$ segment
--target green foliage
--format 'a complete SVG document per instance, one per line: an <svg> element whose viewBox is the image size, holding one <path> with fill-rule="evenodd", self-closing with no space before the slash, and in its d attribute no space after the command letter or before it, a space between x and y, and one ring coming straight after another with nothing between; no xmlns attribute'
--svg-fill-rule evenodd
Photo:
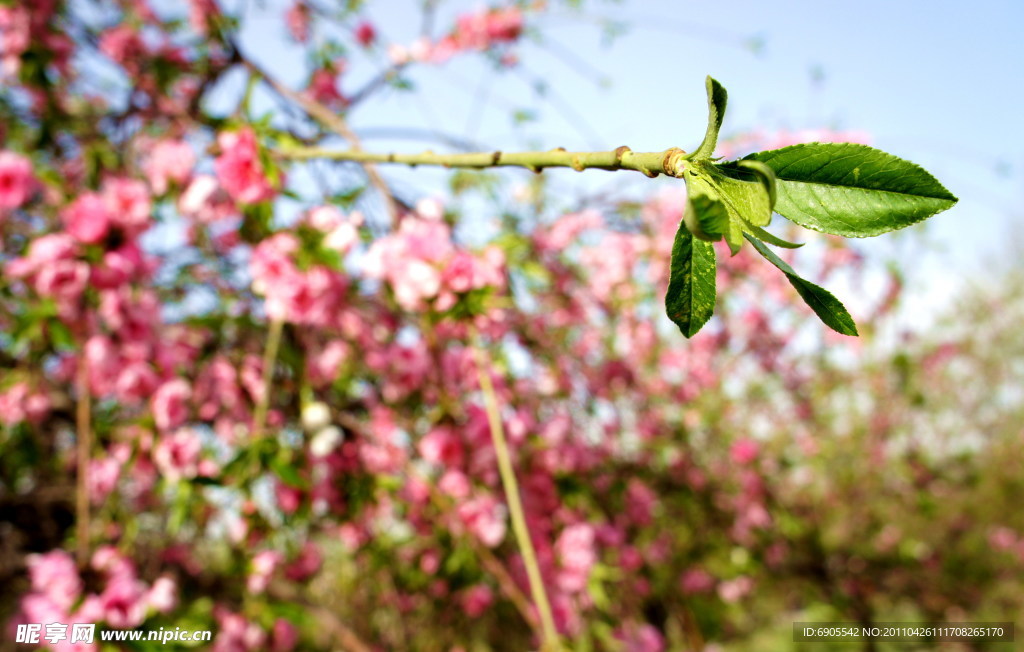
<svg viewBox="0 0 1024 652"><path fill-rule="evenodd" d="M715 254L712 244L693 237L685 228L680 228L676 234L672 253L670 283L666 298L666 313L687 337L692 336L709 320L713 312L716 297Z"/></svg>
<svg viewBox="0 0 1024 652"><path fill-rule="evenodd" d="M857 335L856 325L843 305L830 292L801 278L792 268L769 250L764 243L785 248L800 247L761 228L769 225L773 211L803 227L846 237L870 237L909 226L953 206L958 200L921 166L860 144L804 144L752 154L739 161L722 163L712 158L727 105L727 91L710 76L706 81L708 100L708 126L699 148L683 158L681 173L687 185L687 207L676 237L666 305L668 314L687 338L693 336L710 317L714 303L715 259L709 244L705 250L710 254L694 255L697 240L709 242L725 240L734 256L739 252L744 237L769 261L783 271L798 293L826 325L845 335ZM711 279L711 289L695 287L694 275Z"/></svg>
<svg viewBox="0 0 1024 652"><path fill-rule="evenodd" d="M826 233L850 237L870 237L909 226L953 206L958 200L929 173L916 164L864 145L848 143L811 143L751 154L745 160L761 161L774 170L778 181L778 213L801 226Z"/></svg>
<svg viewBox="0 0 1024 652"><path fill-rule="evenodd" d="M791 284L797 291L807 304L826 325L841 334L854 336L858 335L855 323L845 308L833 295L823 288L800 277L793 268L775 254L762 242L748 234L747 238L758 252L770 262L784 273Z"/></svg>

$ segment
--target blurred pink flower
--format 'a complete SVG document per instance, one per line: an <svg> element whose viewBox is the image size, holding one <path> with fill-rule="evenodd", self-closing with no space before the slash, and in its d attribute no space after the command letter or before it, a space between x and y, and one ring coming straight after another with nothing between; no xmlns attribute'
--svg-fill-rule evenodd
<svg viewBox="0 0 1024 652"><path fill-rule="evenodd" d="M107 201L101 195L89 192L81 195L62 211L61 215L67 232L77 241L86 244L96 244L103 240L106 236L113 219Z"/></svg>
<svg viewBox="0 0 1024 652"><path fill-rule="evenodd" d="M148 157L143 166L144 172L155 195L162 195L166 193L171 183L184 184L188 179L197 160L190 145L186 141L165 139L159 141L150 149Z"/></svg>
<svg viewBox="0 0 1024 652"><path fill-rule="evenodd" d="M18 208L28 201L35 189L37 183L33 174L32 163L25 157L14 152L2 151L0 155L0 211Z"/></svg>
<svg viewBox="0 0 1024 652"><path fill-rule="evenodd" d="M457 511L459 517L469 530L485 545L489 547L495 547L503 541L506 533L505 512L504 506L491 496L478 496L459 505Z"/></svg>
<svg viewBox="0 0 1024 652"><path fill-rule="evenodd" d="M467 615L471 618L477 618L489 609L495 600L494 593L487 585L481 584L476 584L462 591L460 600L460 604Z"/></svg>
<svg viewBox="0 0 1024 652"><path fill-rule="evenodd" d="M590 573L597 560L597 555L595 547L595 531L592 525L585 523L579 523L566 527L556 541L554 548L560 563L560 570L557 577L557 582L560 589L568 593L577 593L583 591L586 587Z"/></svg>
<svg viewBox="0 0 1024 652"><path fill-rule="evenodd" d="M187 479L196 477L198 470L198 463L202 448L201 442L196 432L188 428L182 428L172 433L160 436L153 453L153 460L157 467L168 481L175 482L181 479Z"/></svg>
<svg viewBox="0 0 1024 652"><path fill-rule="evenodd" d="M755 440L748 438L740 438L734 442L730 448L730 458L734 464L741 466L745 466L754 462L758 457L760 453L760 449L759 445Z"/></svg>
<svg viewBox="0 0 1024 652"><path fill-rule="evenodd" d="M364 20L357 25L355 32L356 41L363 47L369 47L376 41L376 30L372 23Z"/></svg>
<svg viewBox="0 0 1024 652"><path fill-rule="evenodd" d="M260 159L255 133L251 128L246 127L236 131L219 133L218 142L223 154L216 158L214 165L217 177L221 185L232 199L243 204L251 204L274 198L275 192L267 177Z"/></svg>
<svg viewBox="0 0 1024 652"><path fill-rule="evenodd" d="M145 184L140 181L124 178L112 178L106 180L103 185L103 196L107 204L111 224L119 226L127 235L133 236L143 231L149 226L152 207L149 191Z"/></svg>
<svg viewBox="0 0 1024 652"><path fill-rule="evenodd" d="M162 384L152 397L152 409L155 422L158 428L162 430L170 430L182 424L188 417L189 412L188 401L191 395L191 389L187 381L182 378L176 378Z"/></svg>
<svg viewBox="0 0 1024 652"><path fill-rule="evenodd" d="M62 550L54 550L43 554L32 554L27 557L27 563L32 590L37 593L47 597L59 610L68 611L77 599L83 587L77 568L70 555Z"/></svg>

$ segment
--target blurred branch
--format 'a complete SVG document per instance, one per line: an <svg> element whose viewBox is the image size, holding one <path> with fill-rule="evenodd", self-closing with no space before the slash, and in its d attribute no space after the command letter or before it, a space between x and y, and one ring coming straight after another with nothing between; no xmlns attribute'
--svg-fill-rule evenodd
<svg viewBox="0 0 1024 652"><path fill-rule="evenodd" d="M80 567L85 567L89 561L90 538L89 471L89 464L92 444L91 427L91 410L87 360L83 344L83 352L79 359L77 378L76 432L77 438L77 484L76 507L77 539L77 560Z"/></svg>
<svg viewBox="0 0 1024 652"><path fill-rule="evenodd" d="M279 95L298 105L312 118L323 126L345 139L355 151L362 150L360 140L342 117L326 106L303 94L292 90L276 80L249 59L245 57L244 66L264 81ZM396 221L400 213L388 186L371 162L364 162L363 167L371 184L378 190L384 202L388 214L392 221Z"/></svg>
<svg viewBox="0 0 1024 652"><path fill-rule="evenodd" d="M517 543L524 562L534 602L540 614L543 637L542 651L551 652L562 649L555 624L552 610L544 584L532 539L527 525L509 449L505 436L496 393L490 378L490 365L478 334L474 326L472 330L472 347L476 360L479 384L484 397L485 407L500 474Z"/></svg>

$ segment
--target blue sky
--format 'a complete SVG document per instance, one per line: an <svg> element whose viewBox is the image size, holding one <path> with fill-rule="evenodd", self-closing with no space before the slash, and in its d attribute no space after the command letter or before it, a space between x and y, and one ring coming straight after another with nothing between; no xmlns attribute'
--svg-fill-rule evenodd
<svg viewBox="0 0 1024 652"><path fill-rule="evenodd" d="M866 0L857 3L781 2L586 1L578 12L552 0L549 12L530 21L540 29L541 42L526 42L517 49L523 65L502 74L470 57L438 67L414 67L408 74L422 92L415 94L391 92L355 110L349 121L370 136L390 127L416 127L470 138L494 149L563 146L570 149L609 149L625 143L635 150L692 149L702 137L705 119L704 76L711 73L730 90L726 134L752 129L834 127L867 131L875 146L925 166L961 198L959 205L919 228L865 243L865 250L881 258L918 250L922 234L944 251L914 258L917 294L910 307L918 320L942 304L956 284L977 279L998 264L1009 265L1012 241L1024 252L1015 230L1024 193L1024 131L1019 120L1024 92L1024 41L1018 33L1024 22L1024 3L1012 0L979 2ZM272 0L242 39L249 53L296 86L306 74L301 61L283 38L283 0ZM420 33L420 2L391 0L367 3L384 39L408 44ZM649 188L650 181L636 175L559 172L558 180L582 193L606 186ZM444 174L388 169L384 172L417 193L435 194L443 188ZM355 56L342 82L343 91L352 91L381 68L382 60ZM446 27L457 13L485 5L454 0L440 3L434 24ZM415 150L439 145L368 137L367 148ZM603 24L620 23L627 29L608 46L602 43ZM516 127L508 117L515 108L534 111L538 119ZM543 97L535 93L534 82L543 77L549 88Z"/></svg>

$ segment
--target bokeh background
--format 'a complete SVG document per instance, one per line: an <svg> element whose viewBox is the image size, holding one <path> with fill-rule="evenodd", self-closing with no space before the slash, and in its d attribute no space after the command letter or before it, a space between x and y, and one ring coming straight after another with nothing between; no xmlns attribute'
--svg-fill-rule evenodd
<svg viewBox="0 0 1024 652"><path fill-rule="evenodd" d="M116 629L211 629L214 650L537 650L539 627L495 464L490 417L497 417L510 441L529 525L564 644L572 650L826 650L827 643L793 643L792 622L1024 622L1024 425L1024 275L1019 262L1024 136L1020 123L1023 6L1017 2L724 3L557 1L501 4L514 25L505 35L438 61L422 55L424 47L499 9L469 2L159 1L46 3L46 27L76 42L69 73L52 69L47 82L23 72L50 46L35 31L2 93L3 149L27 158L44 189L3 214L0 290L0 523L3 649L10 649L18 623L78 618ZM818 322L776 271L746 249L734 258L719 248L719 304L706 331L687 341L663 314L669 255L684 204L680 181L597 171L456 171L381 166L376 182L358 164L288 162L279 151L299 136L326 147L390 151L693 149L705 131L707 74L725 84L731 97L719 152L730 156L812 140L861 141L923 165L961 199L953 209L898 233L852 243L802 230L776 216L773 231L809 244L786 257L802 274L832 290L855 315L862 337L845 339ZM118 192L111 179L134 180L142 223L83 238L75 201ZM193 158L168 186L150 171L158 142L183 143ZM37 262L50 254L91 281L56 292ZM1015 649L1014 644L846 644L851 649ZM24 98L40 84L79 101L48 113ZM309 99L343 117L348 135L313 125ZM242 198L228 168L241 159L262 196ZM188 84L232 45L239 53L203 86ZM34 244L53 233L75 240L58 254ZM67 140L58 144L38 135L48 119ZM180 47L185 66L158 52L164 41ZM78 469L87 432L88 482Z"/></svg>

